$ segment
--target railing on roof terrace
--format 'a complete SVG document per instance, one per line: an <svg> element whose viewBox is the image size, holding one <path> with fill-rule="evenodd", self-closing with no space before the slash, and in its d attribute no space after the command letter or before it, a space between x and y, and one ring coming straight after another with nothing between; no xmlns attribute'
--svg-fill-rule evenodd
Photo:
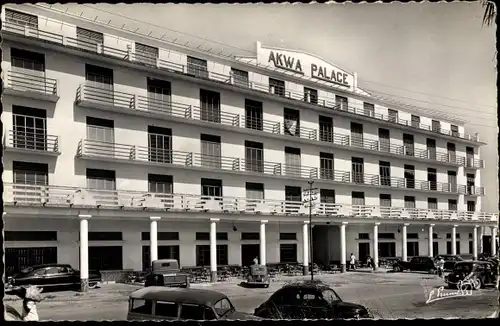
<svg viewBox="0 0 500 326"><path fill-rule="evenodd" d="M229 197L213 197L200 195L180 194L152 193L136 191L90 189L81 187L47 186L5 183L4 194L4 200L7 205L26 206L31 206L115 209L145 209L163 211L167 210L183 212L200 212L248 214L287 215L307 215L310 211L300 202L277 200L263 200ZM371 205L359 205L320 203L315 206L313 210L314 218L333 218L337 217L358 218L372 218L418 220L471 221L484 222L494 222L498 220L498 215L489 213L392 207L383 207Z"/></svg>
<svg viewBox="0 0 500 326"><path fill-rule="evenodd" d="M292 178L323 180L339 183L397 188L414 189L420 191L432 191L448 193L455 193L484 196L484 189L480 187L473 187L440 182L416 180L407 178L384 176L329 169L259 160L249 160L237 157L229 157L190 152L180 151L144 146L139 146L113 143L87 139L82 139L78 145L77 156L87 158L108 158L129 161L134 161L173 165L183 167L196 167L211 170L221 170L237 172L249 172L275 176L283 176Z"/></svg>
<svg viewBox="0 0 500 326"><path fill-rule="evenodd" d="M254 82L244 83L237 81L229 75L212 72L207 68L200 69L190 68L184 65L157 58L156 59L156 66L151 64L151 58L147 56L147 60L134 60L134 56L140 56L140 54L133 53L129 50L122 50L107 46L69 37L54 33L39 30L35 31L27 27L10 22L4 22L3 27L5 31L13 32L24 36L36 38L84 51L95 53L106 56L137 63L138 64L151 66L168 71L181 73L199 78L207 79L227 84L230 83L237 87L241 87L276 95L303 102L309 98L302 93L290 91L284 89L281 91L271 87L267 84ZM330 98L324 98L318 97L314 101L308 100L310 104L316 105L330 109L346 112L357 115L369 117L378 120L385 121L414 128L433 132L457 138L475 142L479 142L479 137L441 129L436 130L430 126L419 123L417 128L416 124L409 121L380 114L373 111L337 103Z"/></svg>
<svg viewBox="0 0 500 326"><path fill-rule="evenodd" d="M34 92L49 95L57 95L57 80L34 74L27 73L25 68L24 72L18 71L14 69L6 71L6 81L5 88L9 88L17 91L21 91Z"/></svg>
<svg viewBox="0 0 500 326"><path fill-rule="evenodd" d="M139 96L129 93L114 91L111 85L108 89L91 85L83 84L77 90L77 103L86 102L107 106L114 106L120 109L128 109L134 111L201 121L209 123L215 123L223 125L263 131L269 133L331 143L342 146L360 148L368 150L440 162L458 165L465 165L465 157L454 154L416 148L412 146L396 145L386 142L360 138L352 138L348 135L337 134L329 131L303 127L285 127L285 123L266 120L253 117L222 111L219 106L209 106L202 108L194 106L146 96Z"/></svg>

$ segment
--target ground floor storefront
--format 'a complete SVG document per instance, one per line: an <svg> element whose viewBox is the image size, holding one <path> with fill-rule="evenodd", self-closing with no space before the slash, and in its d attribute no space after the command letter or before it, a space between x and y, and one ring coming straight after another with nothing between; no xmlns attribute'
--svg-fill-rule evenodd
<svg viewBox="0 0 500 326"><path fill-rule="evenodd" d="M495 253L497 245L495 238L498 229L488 226L461 224L413 223L406 221L388 223L369 221L362 223L339 222L330 224L316 222L310 229L308 221L283 222L260 219L254 217L254 221L227 220L222 217L195 221L184 221L180 219L152 217L140 220L102 219L83 214L78 218L25 217L21 218L10 218L7 214L4 218L5 224L5 259L7 275L13 273L27 266L38 264L56 263L69 264L81 270L82 253L87 257L88 265L83 269L110 270L128 270L137 271L146 270L154 259L170 258L177 259L183 268L198 266L210 267L213 272L220 265L236 265L249 266L256 256L260 263L298 263L307 265L310 261L310 230L312 229L313 261L319 264L345 264L352 252L358 260L365 260L370 255L376 262L383 258L400 258L406 260L413 256L434 256L438 254L460 254L475 257L482 252Z"/></svg>

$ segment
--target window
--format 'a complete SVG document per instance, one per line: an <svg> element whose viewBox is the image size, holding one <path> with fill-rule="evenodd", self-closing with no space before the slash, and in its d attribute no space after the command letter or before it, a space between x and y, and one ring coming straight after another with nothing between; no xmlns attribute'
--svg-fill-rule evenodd
<svg viewBox="0 0 500 326"><path fill-rule="evenodd" d="M389 122L398 123L398 110L388 109L388 120Z"/></svg>
<svg viewBox="0 0 500 326"><path fill-rule="evenodd" d="M369 233L359 233L358 236L358 240L369 240L370 238Z"/></svg>
<svg viewBox="0 0 500 326"><path fill-rule="evenodd" d="M323 203L334 204L335 202L335 190L331 189L320 189L320 202Z"/></svg>
<svg viewBox="0 0 500 326"><path fill-rule="evenodd" d="M7 241L57 241L57 231L4 231L5 233L4 240Z"/></svg>
<svg viewBox="0 0 500 326"><path fill-rule="evenodd" d="M476 210L476 202L474 201L467 201L467 211L471 212L475 212Z"/></svg>
<svg viewBox="0 0 500 326"><path fill-rule="evenodd" d="M86 116L87 132L87 140L89 140L101 143L107 143L110 145L102 144L99 145L103 146L109 146L105 149L111 149L112 151L115 147L111 146L114 142L114 121L110 120Z"/></svg>
<svg viewBox="0 0 500 326"><path fill-rule="evenodd" d="M167 302L163 302L157 301L156 304L155 311L155 315L164 317L177 318L178 314L178 310L177 303Z"/></svg>
<svg viewBox="0 0 500 326"><path fill-rule="evenodd" d="M363 112L365 116L374 117L375 113L375 108L374 104L369 103L365 102L363 104Z"/></svg>
<svg viewBox="0 0 500 326"><path fill-rule="evenodd" d="M45 200L46 192L42 186L48 185L48 164L13 161L13 180L15 185L14 188L14 201L18 202L39 203Z"/></svg>
<svg viewBox="0 0 500 326"><path fill-rule="evenodd" d="M447 239L452 239L452 233L447 233L446 236ZM456 239L460 239L460 233L456 233ZM473 234L470 234L470 237L472 237L471 235Z"/></svg>
<svg viewBox="0 0 500 326"><path fill-rule="evenodd" d="M241 240L260 240L260 234L257 232L242 232L241 235Z"/></svg>
<svg viewBox="0 0 500 326"><path fill-rule="evenodd" d="M45 151L47 150L48 141L47 136L46 115L46 111L41 109L32 108L13 105L12 107L13 125L13 146L17 148Z"/></svg>
<svg viewBox="0 0 500 326"><path fill-rule="evenodd" d="M285 174L288 176L295 176L300 177L301 175L301 153L299 148L285 147Z"/></svg>
<svg viewBox="0 0 500 326"><path fill-rule="evenodd" d="M284 134L287 135L300 137L300 112L297 110L292 109L284 108Z"/></svg>
<svg viewBox="0 0 500 326"><path fill-rule="evenodd" d="M26 26L36 30L38 29L38 17L34 15L23 13L9 9L5 9L5 21L8 23L16 24L17 25Z"/></svg>
<svg viewBox="0 0 500 326"><path fill-rule="evenodd" d="M380 202L380 206L385 207L391 207L391 195L389 194L380 194L379 197Z"/></svg>
<svg viewBox="0 0 500 326"><path fill-rule="evenodd" d="M123 257L122 246L89 246L89 270L97 270L101 271L106 270L123 270Z"/></svg>
<svg viewBox="0 0 500 326"><path fill-rule="evenodd" d="M437 170L433 168L428 168L427 171L427 175L428 185L430 190L435 191L437 190Z"/></svg>
<svg viewBox="0 0 500 326"><path fill-rule="evenodd" d="M365 205L365 199L364 192L357 192L353 191L352 194L352 205Z"/></svg>
<svg viewBox="0 0 500 326"><path fill-rule="evenodd" d="M295 202L301 202L302 200L302 198L301 187L289 186L285 186L285 199L286 201Z"/></svg>
<svg viewBox="0 0 500 326"><path fill-rule="evenodd" d="M5 248L5 264L6 276L10 276L26 268L30 268L30 266L45 264L53 264L57 263L57 246L52 247L34 247L12 248Z"/></svg>
<svg viewBox="0 0 500 326"><path fill-rule="evenodd" d="M220 94L216 92L201 89L200 92L201 120L211 122L217 123L221 123L220 98Z"/></svg>
<svg viewBox="0 0 500 326"><path fill-rule="evenodd" d="M342 96L336 95L335 97L336 107L341 110L346 111L348 110L348 98Z"/></svg>
<svg viewBox="0 0 500 326"><path fill-rule="evenodd" d="M379 245L379 256L383 258L390 258L395 257L395 251L396 244L393 242L380 242ZM380 234L379 237L380 239Z"/></svg>
<svg viewBox="0 0 500 326"><path fill-rule="evenodd" d="M86 81L87 85L102 89L99 92L100 95L103 90L109 91L105 94L110 104L113 104L112 99L113 99L112 95L113 87L113 70L108 68L87 64L86 63L85 68Z"/></svg>
<svg viewBox="0 0 500 326"><path fill-rule="evenodd" d="M271 78L269 78L269 91L272 95L273 94L281 96L285 96L285 83L284 81Z"/></svg>
<svg viewBox="0 0 500 326"><path fill-rule="evenodd" d="M415 115L411 115L411 126L415 128L420 128L420 117Z"/></svg>
<svg viewBox="0 0 500 326"><path fill-rule="evenodd" d="M13 70L16 71L44 76L45 68L45 55L41 53L34 52L15 48L11 48L11 65ZM40 87L44 86L43 81L38 81Z"/></svg>
<svg viewBox="0 0 500 326"><path fill-rule="evenodd" d="M334 168L334 158L333 154L329 153L320 152L320 178L322 179L333 180L335 179Z"/></svg>
<svg viewBox="0 0 500 326"><path fill-rule="evenodd" d="M466 191L467 189L467 194L474 194L475 192L475 175L473 174L468 174L466 175L467 179L467 184Z"/></svg>
<svg viewBox="0 0 500 326"><path fill-rule="evenodd" d="M297 261L297 244L280 244L280 263L296 263Z"/></svg>
<svg viewBox="0 0 500 326"><path fill-rule="evenodd" d="M172 130L169 128L165 128L153 126L148 126L148 159L150 162L154 162L171 164L173 155L172 150Z"/></svg>
<svg viewBox="0 0 500 326"><path fill-rule="evenodd" d="M316 104L318 103L318 92L317 90L305 87L304 88L304 101Z"/></svg>
<svg viewBox="0 0 500 326"><path fill-rule="evenodd" d="M404 149L405 155L409 156L413 156L415 155L414 150L414 139L413 135L407 134L403 134L403 139Z"/></svg>
<svg viewBox="0 0 500 326"><path fill-rule="evenodd" d="M438 209L437 198L428 198L428 209L432 210L436 210Z"/></svg>
<svg viewBox="0 0 500 326"><path fill-rule="evenodd" d="M250 86L248 72L246 71L240 70L233 68L231 68L231 75L233 79L233 84L239 86L248 88Z"/></svg>
<svg viewBox="0 0 500 326"><path fill-rule="evenodd" d="M456 171L448 171L448 175L449 191L452 192L456 192L458 191L457 186L457 175Z"/></svg>
<svg viewBox="0 0 500 326"><path fill-rule="evenodd" d="M379 128L379 135L380 151L389 152L390 152L390 131L386 129Z"/></svg>
<svg viewBox="0 0 500 326"><path fill-rule="evenodd" d="M104 190L108 190L112 191L116 190L115 171L111 170L91 169L86 168L86 172L87 184L87 188L91 189Z"/></svg>
<svg viewBox="0 0 500 326"><path fill-rule="evenodd" d="M222 181L220 180L214 179L210 179L202 178L201 180L202 196L218 197L222 197L223 195ZM219 199L221 198L216 198Z"/></svg>
<svg viewBox="0 0 500 326"><path fill-rule="evenodd" d="M264 184L260 183L256 183L246 182L246 198L249 199L260 200L264 199Z"/></svg>
<svg viewBox="0 0 500 326"><path fill-rule="evenodd" d="M395 234L393 233L379 233L379 239L384 239L388 240L391 239L395 239Z"/></svg>
<svg viewBox="0 0 500 326"><path fill-rule="evenodd" d="M391 186L391 171L390 162L380 161L379 162L379 167L380 179L381 185L386 186Z"/></svg>
<svg viewBox="0 0 500 326"><path fill-rule="evenodd" d="M202 59L194 58L196 57L187 56L187 73L190 75L201 78L208 78L208 76L207 61Z"/></svg>
<svg viewBox="0 0 500 326"><path fill-rule="evenodd" d="M263 143L256 142L250 141L245 141L245 171L251 172L255 172L264 173L264 169L265 165L264 160L264 156Z"/></svg>
<svg viewBox="0 0 500 326"><path fill-rule="evenodd" d="M408 241L407 244L407 256L411 257L414 256L419 256L419 242L417 241Z"/></svg>
<svg viewBox="0 0 500 326"><path fill-rule="evenodd" d="M169 175L148 174L148 192L152 193L161 194L172 194L173 192L173 176Z"/></svg>
<svg viewBox="0 0 500 326"><path fill-rule="evenodd" d="M415 197L411 196L404 196L404 207L409 210L409 215L412 217L417 217L414 215L419 214L413 210L416 208L415 201Z"/></svg>
<svg viewBox="0 0 500 326"><path fill-rule="evenodd" d="M469 251L470 254L473 254L473 241L469 241L468 243ZM458 250L458 247L457 248Z"/></svg>
<svg viewBox="0 0 500 326"><path fill-rule="evenodd" d="M448 159L449 162L454 163L456 162L456 147L454 143L447 143L447 147Z"/></svg>
<svg viewBox="0 0 500 326"><path fill-rule="evenodd" d="M297 234L295 233L280 233L280 238L278 239L283 240L297 240Z"/></svg>
<svg viewBox="0 0 500 326"><path fill-rule="evenodd" d="M431 127L433 132L437 132L440 133L441 131L441 129L440 122L436 120L432 120L432 127Z"/></svg>
<svg viewBox="0 0 500 326"><path fill-rule="evenodd" d="M201 166L206 168L219 169L221 168L222 161L221 152L221 140L220 136L204 134L200 134L201 150Z"/></svg>
<svg viewBox="0 0 500 326"><path fill-rule="evenodd" d="M452 254L452 243L451 241L447 241L446 246L447 244L447 254L450 255ZM459 255L461 254L460 241L456 241L456 254ZM457 238L458 240L458 237Z"/></svg>
<svg viewBox="0 0 500 326"><path fill-rule="evenodd" d="M406 186L406 188L415 188L415 170L413 165L404 165L404 175Z"/></svg>
<svg viewBox="0 0 500 326"><path fill-rule="evenodd" d="M196 266L210 266L210 245L196 245ZM217 265L228 265L228 245L217 245Z"/></svg>
<svg viewBox="0 0 500 326"><path fill-rule="evenodd" d="M436 151L436 140L427 138L426 142L427 146L428 155L429 159L434 160L438 159L437 158Z"/></svg>
<svg viewBox="0 0 500 326"><path fill-rule="evenodd" d="M230 311L234 308L233 307L227 298L223 298L214 304L214 309L219 317L221 317L225 315Z"/></svg>
<svg viewBox="0 0 500 326"><path fill-rule="evenodd" d="M261 102L245 99L245 128L250 129L259 130L263 131L263 106Z"/></svg>
<svg viewBox="0 0 500 326"><path fill-rule="evenodd" d="M334 142L333 125L333 120L331 117L321 116L320 114L319 119L319 140L321 141L330 142Z"/></svg>
<svg viewBox="0 0 500 326"><path fill-rule="evenodd" d="M163 113L170 114L172 113L171 94L171 83L167 81L158 79L151 78L147 78L147 104L146 108L150 111ZM143 103L139 103L140 106Z"/></svg>
<svg viewBox="0 0 500 326"><path fill-rule="evenodd" d="M466 147L466 163L467 167L474 167L474 149L471 147Z"/></svg>
<svg viewBox="0 0 500 326"><path fill-rule="evenodd" d="M451 125L451 135L454 137L459 137L459 130L458 126L454 125Z"/></svg>
<svg viewBox="0 0 500 326"><path fill-rule="evenodd" d="M156 47L154 47L139 43L135 42L135 55L134 57L135 61L143 64L151 66L156 67L157 63L157 60L159 56L159 49Z"/></svg>
<svg viewBox="0 0 500 326"><path fill-rule="evenodd" d="M179 232L158 232L157 235L157 240L162 241L178 241L179 239ZM150 232L141 232L141 240L144 241L150 241Z"/></svg>
<svg viewBox="0 0 500 326"><path fill-rule="evenodd" d="M363 148L364 144L363 137L363 125L358 123L355 123L351 122L351 146Z"/></svg>
<svg viewBox="0 0 500 326"><path fill-rule="evenodd" d="M181 305L180 317L181 321L182 319L203 320L204 316L204 307L199 305L183 303Z"/></svg>
<svg viewBox="0 0 500 326"><path fill-rule="evenodd" d="M363 158L360 158L352 157L351 161L352 169L352 182L357 183L364 183L364 162Z"/></svg>
<svg viewBox="0 0 500 326"><path fill-rule="evenodd" d="M457 209L457 200L453 199L449 199L448 202L448 210L451 210L456 211Z"/></svg>
<svg viewBox="0 0 500 326"><path fill-rule="evenodd" d="M123 240L122 233L123 232L88 232L88 240L91 241L121 241Z"/></svg>
<svg viewBox="0 0 500 326"><path fill-rule="evenodd" d="M90 51L97 52L98 48L104 44L104 38L103 33L78 27L77 28L77 41L76 43L78 47Z"/></svg>

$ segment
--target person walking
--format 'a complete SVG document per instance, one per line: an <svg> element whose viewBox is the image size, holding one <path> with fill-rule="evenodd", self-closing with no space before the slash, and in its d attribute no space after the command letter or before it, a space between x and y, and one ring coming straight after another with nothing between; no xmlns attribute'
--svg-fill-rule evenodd
<svg viewBox="0 0 500 326"><path fill-rule="evenodd" d="M258 257L255 257L253 260L252 264L254 265L258 265Z"/></svg>
<svg viewBox="0 0 500 326"><path fill-rule="evenodd" d="M354 254L352 253L351 252L350 259L350 269L354 270L355 272L356 268L356 258Z"/></svg>
<svg viewBox="0 0 500 326"><path fill-rule="evenodd" d="M444 258L440 256L438 258L436 266L437 265L438 276L441 278L445 277L444 276L444 262L445 264Z"/></svg>
<svg viewBox="0 0 500 326"><path fill-rule="evenodd" d="M368 256L366 263L367 267L372 268L372 270L375 270L375 265L374 267L373 258L372 260L371 256Z"/></svg>

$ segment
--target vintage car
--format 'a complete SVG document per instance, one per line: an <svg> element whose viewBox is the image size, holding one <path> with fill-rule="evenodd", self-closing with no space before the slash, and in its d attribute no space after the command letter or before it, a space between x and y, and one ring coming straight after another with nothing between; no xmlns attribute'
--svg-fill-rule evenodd
<svg viewBox="0 0 500 326"><path fill-rule="evenodd" d="M461 288L467 288L469 287L475 290L489 286L496 286L497 267L491 262L487 261L462 261L456 263L452 272L444 278L449 288L457 288L457 286L461 286Z"/></svg>
<svg viewBox="0 0 500 326"><path fill-rule="evenodd" d="M226 295L216 291L204 289L198 289L168 288L157 286L153 286L137 290L131 293L129 297L129 306L127 320L259 320L260 318L252 315L236 311L234 307Z"/></svg>
<svg viewBox="0 0 500 326"><path fill-rule="evenodd" d="M464 260L461 256L457 255L439 255L435 257L435 262L436 264L440 257L442 257L444 261L444 270L448 272L452 271L454 268L455 263L459 261L463 261Z"/></svg>
<svg viewBox="0 0 500 326"><path fill-rule="evenodd" d="M54 287L71 287L80 288L80 271L73 269L70 265L64 264L46 264L44 265L37 265L28 267L22 270L18 273L7 279L6 288L7 292L19 287L29 285L35 285L41 288ZM93 288L102 282L102 277L99 271L89 270L89 287Z"/></svg>
<svg viewBox="0 0 500 326"><path fill-rule="evenodd" d="M152 262L151 267L152 265L151 272L146 276L145 283L145 287L154 286L180 287L187 288L190 286L190 275L186 273L182 273L180 270L178 261L174 259L160 259Z"/></svg>
<svg viewBox="0 0 500 326"><path fill-rule="evenodd" d="M254 314L257 316L268 319L348 319L373 318L373 316L364 306L357 304L345 302L338 296L336 292L325 284L318 281L305 281L292 284L287 284L276 292L265 302L255 309Z"/></svg>
<svg viewBox="0 0 500 326"><path fill-rule="evenodd" d="M262 265L258 265L256 264L250 266L249 272L246 280L245 285L250 286L262 286L266 288L269 287L269 283L270 283L268 271L266 266Z"/></svg>
<svg viewBox="0 0 500 326"><path fill-rule="evenodd" d="M419 256L415 256L410 259L410 261L397 260L393 265L393 272L412 271L435 273L437 269L435 263L433 259L429 257Z"/></svg>

